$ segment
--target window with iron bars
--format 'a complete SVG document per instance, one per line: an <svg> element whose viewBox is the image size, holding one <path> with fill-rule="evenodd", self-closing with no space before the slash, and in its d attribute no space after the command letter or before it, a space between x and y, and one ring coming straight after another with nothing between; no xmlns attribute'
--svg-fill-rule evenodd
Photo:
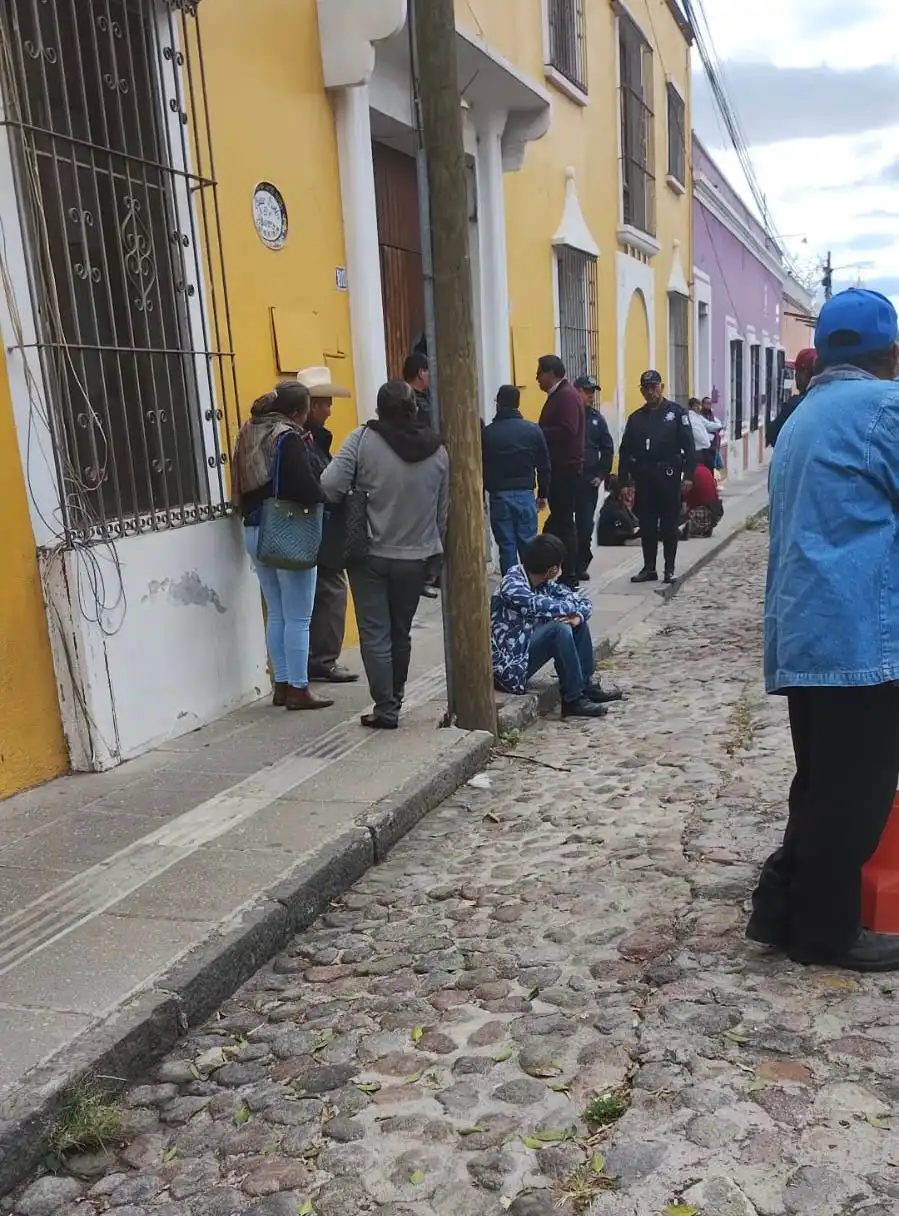
<svg viewBox="0 0 899 1216"><path fill-rule="evenodd" d="M682 185L686 185L686 110L685 101L672 82L667 84L668 155L668 175Z"/></svg>
<svg viewBox="0 0 899 1216"><path fill-rule="evenodd" d="M583 92L587 93L586 16L586 0L548 0L549 45L550 65L555 68L569 81Z"/></svg>
<svg viewBox="0 0 899 1216"><path fill-rule="evenodd" d="M761 400L761 366L760 357L761 349L758 344L753 344L750 348L750 431L757 431L759 427Z"/></svg>
<svg viewBox="0 0 899 1216"><path fill-rule="evenodd" d="M30 283L67 543L109 539L210 519L228 510L225 464L231 447L225 404L237 398L197 4L193 0L0 0L4 117L13 155L20 216L30 255Z"/></svg>
<svg viewBox="0 0 899 1216"><path fill-rule="evenodd" d="M652 50L635 24L623 14L619 16L619 39L621 94L621 130L623 209L624 222L650 235L655 235L655 178Z"/></svg>
<svg viewBox="0 0 899 1216"><path fill-rule="evenodd" d="M786 361L785 352L782 348L777 350L777 414L779 414L789 395L786 388Z"/></svg>
<svg viewBox="0 0 899 1216"><path fill-rule="evenodd" d="M766 428L772 418L775 407L775 347L767 346L765 354L765 388L764 419Z"/></svg>
<svg viewBox="0 0 899 1216"><path fill-rule="evenodd" d="M590 375L598 378L599 370L598 300L597 285L597 258L569 246L558 246L556 250L559 310L559 351L569 379L573 380L579 376Z"/></svg>
<svg viewBox="0 0 899 1216"><path fill-rule="evenodd" d="M679 404L687 408L689 400L689 298L681 294L672 292L669 296L669 334L670 396Z"/></svg>
<svg viewBox="0 0 899 1216"><path fill-rule="evenodd" d="M732 427L732 438L737 439L742 438L743 428L744 400L743 357L743 342L740 338L730 342L730 376Z"/></svg>

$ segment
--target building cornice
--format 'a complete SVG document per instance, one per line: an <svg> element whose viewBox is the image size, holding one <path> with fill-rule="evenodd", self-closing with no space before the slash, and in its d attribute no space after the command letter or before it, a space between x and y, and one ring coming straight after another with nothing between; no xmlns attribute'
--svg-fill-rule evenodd
<svg viewBox="0 0 899 1216"><path fill-rule="evenodd" d="M677 0L666 0L666 4L685 39L688 45L692 45L695 40L695 34L692 25L680 6Z"/></svg>
<svg viewBox="0 0 899 1216"><path fill-rule="evenodd" d="M775 258L767 247L761 232L757 233L747 224L741 215L728 205L727 201L709 177L700 171L694 170L693 185L694 201L707 209L734 236L783 284L786 274L783 264Z"/></svg>
<svg viewBox="0 0 899 1216"><path fill-rule="evenodd" d="M407 15L407 0L317 0L319 35L325 89L330 90L368 84L375 65L375 43L391 37L404 28Z"/></svg>

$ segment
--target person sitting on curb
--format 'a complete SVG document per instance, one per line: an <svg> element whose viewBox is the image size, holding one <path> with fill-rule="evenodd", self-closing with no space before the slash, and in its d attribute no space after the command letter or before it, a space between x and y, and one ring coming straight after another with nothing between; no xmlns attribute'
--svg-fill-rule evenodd
<svg viewBox="0 0 899 1216"><path fill-rule="evenodd" d="M624 485L619 477L611 475L608 480L608 494L600 510L596 530L596 541L599 546L623 546L629 541L639 538L639 524L633 510L635 495L633 487Z"/></svg>
<svg viewBox="0 0 899 1216"><path fill-rule="evenodd" d="M605 703L621 699L620 690L605 690L592 679L595 668L594 647L587 622L593 610L590 600L558 582L567 553L565 542L551 534L541 534L524 547L521 563L508 570L491 602L491 639L495 686L502 692L524 695L528 680L550 661L554 661L559 679L562 717L597 718L608 712Z"/></svg>
<svg viewBox="0 0 899 1216"><path fill-rule="evenodd" d="M694 538L709 538L717 525L723 517L724 509L713 473L704 465L698 462L690 489L684 491L683 497L688 516L687 524L688 536Z"/></svg>

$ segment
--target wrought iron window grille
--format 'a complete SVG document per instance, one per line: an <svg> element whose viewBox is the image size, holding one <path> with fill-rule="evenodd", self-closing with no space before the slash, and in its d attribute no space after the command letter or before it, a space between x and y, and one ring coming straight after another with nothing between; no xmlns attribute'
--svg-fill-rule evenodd
<svg viewBox="0 0 899 1216"><path fill-rule="evenodd" d="M619 17L619 34L623 217L625 223L653 236L656 230L655 197L655 115L652 107L653 89L653 61L652 50L635 24L622 13Z"/></svg>
<svg viewBox="0 0 899 1216"><path fill-rule="evenodd" d="M581 92L586 93L588 88L587 51L586 0L548 0L549 48L550 64Z"/></svg>
<svg viewBox="0 0 899 1216"><path fill-rule="evenodd" d="M557 246L556 253L559 311L559 352L570 380L583 375L599 376L598 271L596 257L569 246Z"/></svg>
<svg viewBox="0 0 899 1216"><path fill-rule="evenodd" d="M53 443L65 544L107 540L209 520L228 512L227 461L232 445L228 414L237 413L236 379L201 36L196 14L199 0L0 0L0 75L4 103L2 121L10 141L21 224L29 256L30 295Z"/></svg>
<svg viewBox="0 0 899 1216"><path fill-rule="evenodd" d="M672 399L686 408L689 401L689 297L673 292L669 295L669 331L671 382L669 388Z"/></svg>

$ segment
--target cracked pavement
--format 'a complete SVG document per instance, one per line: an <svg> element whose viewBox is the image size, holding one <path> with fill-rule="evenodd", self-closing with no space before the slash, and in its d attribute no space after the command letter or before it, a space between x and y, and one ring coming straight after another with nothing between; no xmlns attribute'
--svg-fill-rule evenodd
<svg viewBox="0 0 899 1216"><path fill-rule="evenodd" d="M548 1216L559 1211L615 1216L887 1216L899 1210L899 1139L889 1116L899 1097L897 979L801 968L743 941L744 909L759 863L780 836L792 767L784 703L764 695L761 674L761 612L767 537L750 531L624 640L610 666L630 698L600 723L542 721L523 735L518 746L421 823L392 854L159 1065L150 1079L124 1094L124 1146L72 1160L67 1174L43 1177L0 1207L21 1216L232 1216L360 1216ZM627 1113L603 1129L584 1119L590 1099L612 1094Z"/></svg>

